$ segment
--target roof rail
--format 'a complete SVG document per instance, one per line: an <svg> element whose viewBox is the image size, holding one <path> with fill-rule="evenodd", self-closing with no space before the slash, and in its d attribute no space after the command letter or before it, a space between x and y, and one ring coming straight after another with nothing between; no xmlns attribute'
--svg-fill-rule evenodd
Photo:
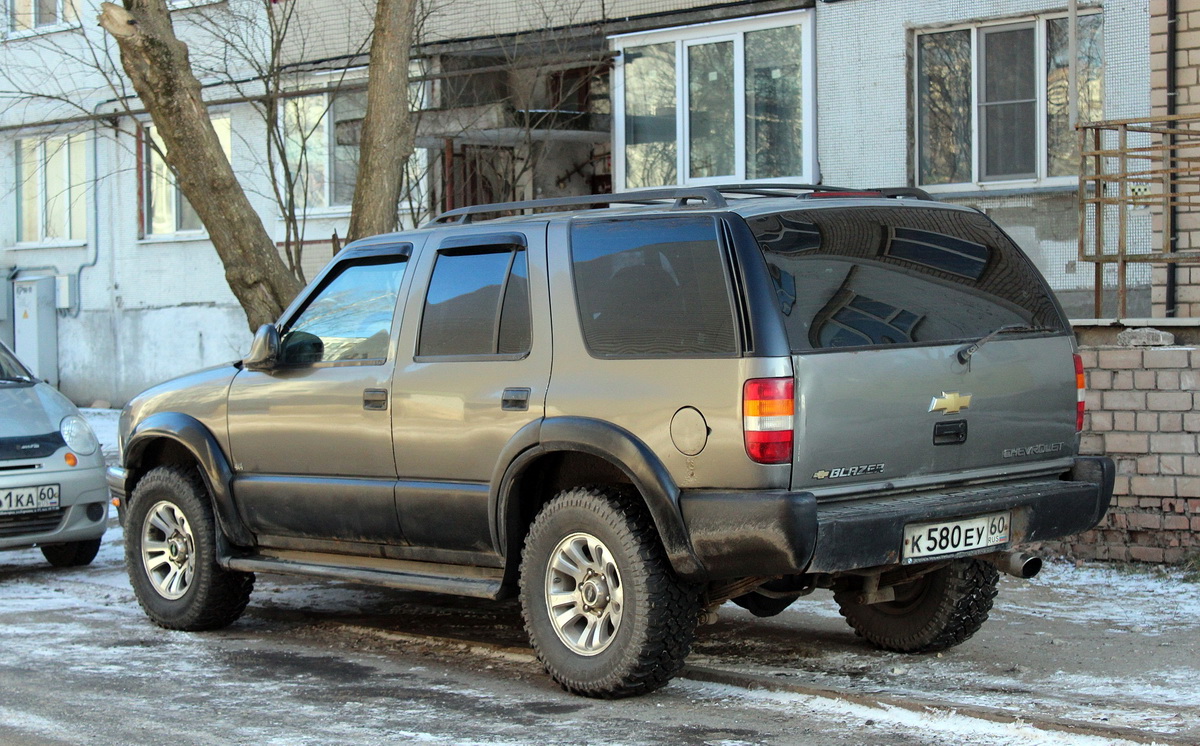
<svg viewBox="0 0 1200 746"><path fill-rule="evenodd" d="M726 200L717 189L710 187L683 187L675 188L645 190L630 192L508 202L477 205L453 209L442 213L432 220L430 224L463 224L473 222L473 217L478 215L525 210L538 210L551 211L569 208L621 204L645 205L673 201L672 209L684 208L691 202L699 202L710 208L722 208L727 206Z"/></svg>
<svg viewBox="0 0 1200 746"><path fill-rule="evenodd" d="M899 198L906 197L934 201L933 197L923 190L915 187L894 187L861 189L857 188L828 185L793 183L753 183L749 184L732 184L718 185L711 187L723 194L740 194L772 197L787 196L793 193L800 192L797 196L814 193L833 194L840 192L852 192L858 195L866 193L877 194L881 196Z"/></svg>
<svg viewBox="0 0 1200 746"><path fill-rule="evenodd" d="M433 219L428 225L473 223L475 216L528 210L553 211L571 208L603 206L617 204L648 205L672 201L672 209L683 208L696 201L709 208L723 208L728 206L725 194L767 197L802 196L817 193L830 195L845 192L861 195L868 193L886 197L934 200L926 191L913 187L895 187L860 190L855 188L826 185L791 183L753 183L692 187L662 188L610 194L589 195L474 205L445 211Z"/></svg>

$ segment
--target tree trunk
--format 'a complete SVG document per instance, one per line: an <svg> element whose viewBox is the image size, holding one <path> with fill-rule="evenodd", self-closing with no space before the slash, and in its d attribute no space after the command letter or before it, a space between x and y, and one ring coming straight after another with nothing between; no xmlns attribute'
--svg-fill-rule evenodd
<svg viewBox="0 0 1200 746"><path fill-rule="evenodd" d="M406 162L412 153L415 135L409 101L409 63L414 34L416 0L378 0L371 49L366 111L361 134L358 175L354 195L347 241L396 230Z"/></svg>
<svg viewBox="0 0 1200 746"><path fill-rule="evenodd" d="M229 287L245 311L251 329L276 320L301 288L297 279L285 266L271 238L238 182L220 144L202 99L200 85L191 70L187 47L175 37L165 0L123 0L124 8L108 2L101 3L100 25L113 36L119 47L122 65L145 108L149 111L166 151L164 157L176 176L178 187L200 217L224 266Z"/></svg>

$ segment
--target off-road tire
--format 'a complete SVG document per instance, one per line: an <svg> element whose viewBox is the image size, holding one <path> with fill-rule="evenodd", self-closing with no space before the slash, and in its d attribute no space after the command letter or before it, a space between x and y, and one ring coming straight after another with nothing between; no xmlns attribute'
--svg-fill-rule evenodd
<svg viewBox="0 0 1200 746"><path fill-rule="evenodd" d="M800 594L778 597L768 596L755 591L730 599L737 605L745 609L755 616L762 618L775 616L781 613L799 598Z"/></svg>
<svg viewBox="0 0 1200 746"><path fill-rule="evenodd" d="M139 603L146 614L159 626L175 630L197 631L223 628L237 620L247 606L255 579L255 574L225 570L216 563L216 526L207 490L197 471L179 466L161 466L150 471L139 481L132 494L125 522L125 555L127 572ZM146 541L148 516L156 508L174 511L187 521L188 551L194 553L194 568L181 595L173 599L158 588L147 570L143 546Z"/></svg>
<svg viewBox="0 0 1200 746"><path fill-rule="evenodd" d="M61 568L78 567L89 565L95 558L101 545L101 538L69 542L60 544L44 545L40 547L43 556L52 566Z"/></svg>
<svg viewBox="0 0 1200 746"><path fill-rule="evenodd" d="M841 613L857 634L881 649L909 653L925 653L939 651L958 645L971 637L987 619L997 592L998 571L992 564L978 559L960 559L904 585L896 586L896 601L865 605L857 602L858 591L842 591L834 594Z"/></svg>
<svg viewBox="0 0 1200 746"><path fill-rule="evenodd" d="M562 491L539 512L526 537L521 562L520 597L526 630L535 651L548 674L568 692L591 697L612 699L644 694L664 686L682 667L695 635L700 607L699 587L681 580L674 574L647 510L640 501L609 486L588 486ZM582 535L601 541L620 575L621 619L605 648L587 655L572 649L565 643L551 618L547 590L552 578L550 560L570 537Z"/></svg>

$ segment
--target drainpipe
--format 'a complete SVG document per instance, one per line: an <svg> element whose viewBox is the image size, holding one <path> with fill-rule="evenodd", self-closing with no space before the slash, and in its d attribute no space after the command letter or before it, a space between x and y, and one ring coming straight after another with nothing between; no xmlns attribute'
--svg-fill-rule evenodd
<svg viewBox="0 0 1200 746"><path fill-rule="evenodd" d="M93 120L91 144L92 144L92 176L91 180L92 204L92 226L90 243L91 247L91 256L89 260L78 267L75 274L76 306L68 312L71 318L79 318L82 308L82 277L85 269L94 268L99 261L100 216L99 185L100 181L99 166L99 121Z"/></svg>
<svg viewBox="0 0 1200 746"><path fill-rule="evenodd" d="M1166 115L1170 117L1176 114L1176 86L1177 0L1167 0L1166 77ZM1174 261L1167 264L1165 316L1169 318L1176 317L1178 312L1177 301L1177 266ZM1168 196L1168 208L1167 223L1170 227L1169 243L1166 250L1170 253L1175 253L1178 243L1177 210L1173 196ZM1176 188L1176 180L1174 172L1176 165L1174 135L1165 135L1168 154L1168 195L1173 195Z"/></svg>

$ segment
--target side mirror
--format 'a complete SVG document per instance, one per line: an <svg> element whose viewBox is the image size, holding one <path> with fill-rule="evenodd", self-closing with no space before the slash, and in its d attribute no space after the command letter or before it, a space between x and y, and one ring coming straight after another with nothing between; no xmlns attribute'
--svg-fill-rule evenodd
<svg viewBox="0 0 1200 746"><path fill-rule="evenodd" d="M274 367L278 360L280 345L280 338L279 333L275 326L268 324L263 324L257 331L253 340L250 352L242 361L244 368L251 370L268 370Z"/></svg>

